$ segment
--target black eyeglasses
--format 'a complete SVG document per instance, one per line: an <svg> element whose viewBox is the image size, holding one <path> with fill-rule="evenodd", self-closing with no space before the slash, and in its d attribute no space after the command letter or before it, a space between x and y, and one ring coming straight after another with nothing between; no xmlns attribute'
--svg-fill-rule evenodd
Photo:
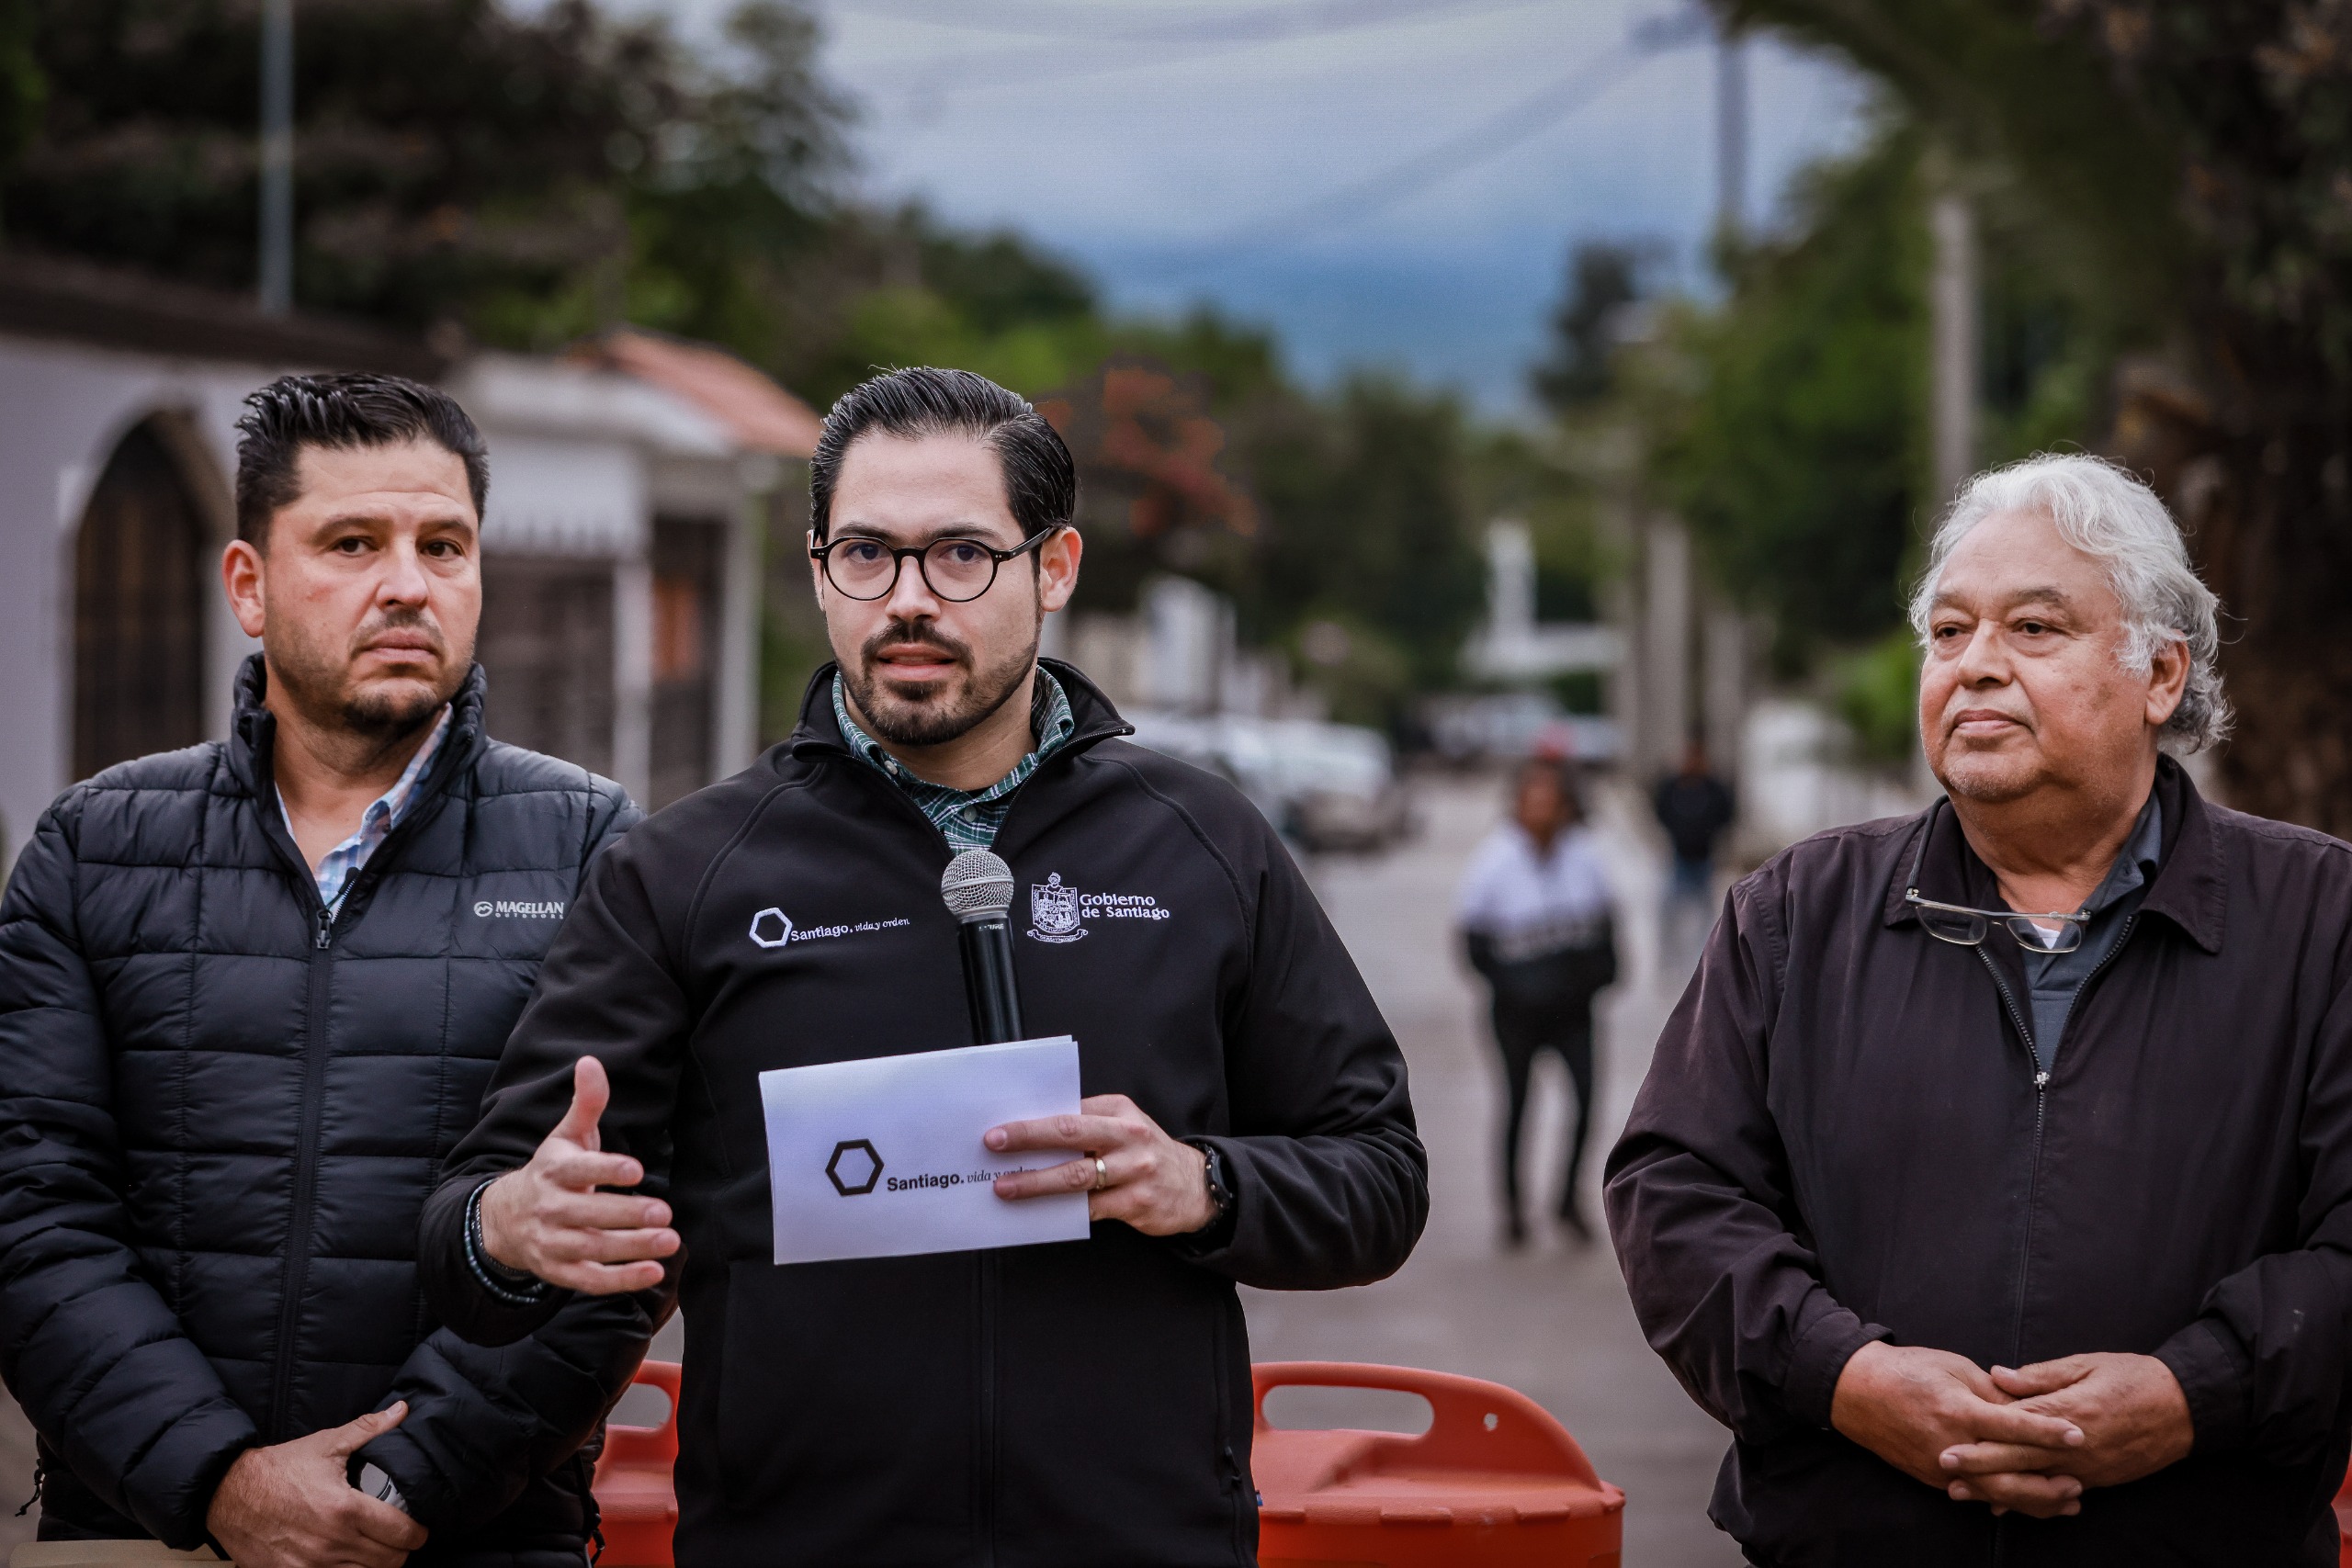
<svg viewBox="0 0 2352 1568"><path fill-rule="evenodd" d="M846 596L860 601L880 600L893 592L907 558L916 558L923 581L937 598L951 603L967 603L987 593L1002 564L1033 550L1066 525L1056 522L1008 549L998 549L978 539L957 536L939 538L922 547L897 547L878 539L859 536L844 536L809 548L810 557L820 562L828 583Z"/></svg>
<svg viewBox="0 0 2352 1568"><path fill-rule="evenodd" d="M1995 923L2005 925L2020 946L2058 954L2075 951L2082 945L2088 917L2078 913L2020 914L2010 911L1980 909L1922 899L1915 889L1906 892L1905 900L1917 911L1922 926L1933 936L1956 945L1981 945ZM2059 922L2051 930L2041 922Z"/></svg>
<svg viewBox="0 0 2352 1568"><path fill-rule="evenodd" d="M2054 954L2074 952L2082 946L2090 916L2080 913L2019 913L2009 910L1989 910L1922 899L1916 886L1929 839L1934 829L1936 815L1947 802L1940 797L1932 807L1910 866L1905 897L1929 934L1952 945L1981 946L1995 924L2004 925L2020 946Z"/></svg>

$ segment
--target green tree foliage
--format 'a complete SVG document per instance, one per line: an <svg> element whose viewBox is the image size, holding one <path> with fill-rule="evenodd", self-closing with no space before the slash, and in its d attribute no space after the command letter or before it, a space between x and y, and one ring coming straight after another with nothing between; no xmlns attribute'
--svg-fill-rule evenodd
<svg viewBox="0 0 2352 1568"><path fill-rule="evenodd" d="M2352 830L2352 648L2341 636L2346 582L2352 579L2352 238L2345 193L2352 187L2352 9L2283 0L1725 0L1724 11L1838 48L1891 84L1920 121L1972 161L1998 169L2030 197L2039 222L2092 260L2122 333L2160 351L2160 361L2130 363L2096 397L2114 412L2098 443L2154 477L2183 515L2207 576L2242 628L2222 653L2240 721L2222 772L2234 803L2341 833Z"/></svg>
<svg viewBox="0 0 2352 1568"><path fill-rule="evenodd" d="M296 34L297 296L305 303L415 326L453 319L493 342L549 342L634 312L702 327L742 305L741 258L806 232L818 183L837 156L840 112L809 73L810 32L797 12L752 4L734 17L730 70L719 72L682 51L660 24L615 22L579 0L520 17L487 0L313 0L300 8ZM0 179L12 240L237 288L255 276L258 7L246 0L28 0L49 95L39 132Z"/></svg>
<svg viewBox="0 0 2352 1568"><path fill-rule="evenodd" d="M807 12L783 0L754 0L733 12L722 49L707 57L683 46L661 20L623 20L584 0L524 12L487 0L300 0L296 34L297 301L414 331L451 322L485 344L546 350L623 321L722 344L821 407L879 367L922 363L961 365L1062 409L1087 482L1091 551L1080 607L1126 609L1151 571L1188 573L1237 597L1248 636L1286 646L1317 616L1359 628L1345 680L1360 710L1396 713L1412 689L1444 682L1483 594L1462 495L1466 425L1450 400L1376 379L1318 397L1288 379L1272 337L1203 310L1170 322L1114 319L1080 272L1012 232L964 233L915 206L882 210L841 198L831 182L847 157L847 111L815 70L816 33ZM255 276L258 6L254 0L0 0L0 205L12 241L243 290ZM804 615L770 626L772 686L819 651ZM772 593L801 595L805 570L789 548L773 551ZM9 43L23 35L38 68L11 88ZM13 158L5 157L11 105L36 129Z"/></svg>
<svg viewBox="0 0 2352 1568"><path fill-rule="evenodd" d="M1547 622L1598 620L1600 585L1623 569L1619 553L1606 547L1599 523L1596 486L1573 462L1555 434L1508 426L1471 432L1464 463L1469 517L1474 520L1514 519L1527 525L1535 549L1537 619Z"/></svg>
<svg viewBox="0 0 2352 1568"><path fill-rule="evenodd" d="M1736 599L1771 616L1781 666L1801 669L1819 646L1869 642L1899 618L1899 581L1920 508L1926 379L1924 279L1927 259L1915 138L1897 130L1877 139L1860 156L1812 170L1798 190L1789 233L1732 258L1731 293L1720 310L1670 314L1666 349L1688 397L1668 400L1650 462L1656 489L1689 523L1718 580Z"/></svg>
<svg viewBox="0 0 2352 1568"><path fill-rule="evenodd" d="M1552 318L1552 352L1529 373L1532 389L1549 408L1563 412L1596 402L1614 388L1612 367L1625 314L1642 297L1638 276L1640 258L1634 247L1609 243L1587 243L1571 251L1562 301Z"/></svg>
<svg viewBox="0 0 2352 1568"><path fill-rule="evenodd" d="M1452 682L1464 639L1484 608L1484 569L1464 496L1464 429L1461 411L1448 396L1426 394L1388 378L1366 375L1351 378L1327 404L1305 406L1251 435L1245 447L1247 469L1265 512L1267 533L1254 600L1261 623L1287 633L1320 615L1356 626L1395 650L1406 686L1425 691Z"/></svg>
<svg viewBox="0 0 2352 1568"><path fill-rule="evenodd" d="M1860 152L1803 171L1779 232L1722 255L1728 290L1712 308L1683 304L1662 312L1654 343L1630 357L1637 370L1624 394L1645 433L1651 493L1690 523L1709 570L1732 597L1769 618L1776 665L1785 676L1813 671L1831 655L1838 682L1860 678L1883 696L1886 637L1895 634L1923 530L1944 498L1932 493L1927 454L1928 354L1927 203L1939 183L1962 186L1978 217L1980 261L1980 454L1986 464L2086 441L2102 401L2102 378L2135 329L2100 277L2097 253L2042 219L2031 192L1990 167L1959 165L1895 105Z"/></svg>
<svg viewBox="0 0 2352 1568"><path fill-rule="evenodd" d="M1281 377L1267 339L1199 314L1177 328L1128 328L1123 353L1083 381L1042 403L1070 441L1080 463L1089 554L1077 609L1127 610L1154 572L1177 572L1211 584L1236 600L1246 638L1285 649L1343 717L1387 726L1402 721L1413 694L1452 684L1461 646L1484 607L1484 572L1465 498L1473 440L1454 402L1383 377L1353 377L1329 397L1312 397Z"/></svg>

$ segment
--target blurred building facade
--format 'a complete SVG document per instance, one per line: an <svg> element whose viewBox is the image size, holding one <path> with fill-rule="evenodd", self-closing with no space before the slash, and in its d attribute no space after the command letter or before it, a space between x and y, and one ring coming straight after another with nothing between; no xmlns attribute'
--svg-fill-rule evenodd
<svg viewBox="0 0 2352 1568"><path fill-rule="evenodd" d="M1497 682L1532 682L1579 671L1608 675L1623 662L1623 637L1621 628L1595 622L1540 622L1537 615L1537 566L1533 537L1526 523L1498 518L1487 528L1487 615L1464 649L1464 666L1476 678Z"/></svg>
<svg viewBox="0 0 2352 1568"><path fill-rule="evenodd" d="M1287 662L1278 652L1248 649L1238 641L1236 606L1223 595L1190 579L1170 575L1153 579L1145 588L1134 614L1060 613L1047 616L1041 638L1041 652L1076 663L1123 710L1145 710L1192 717L1230 716L1241 717L1320 719L1326 711L1319 698L1292 682Z"/></svg>
<svg viewBox="0 0 2352 1568"><path fill-rule="evenodd" d="M220 551L233 536L234 423L248 392L287 370L378 370L443 383L469 407L489 437L492 479L483 538L485 600L479 655L490 676L490 732L616 776L641 800L657 807L749 761L757 745L758 566L768 510L814 446L816 418L782 389L718 350L625 332L561 357L438 354L416 343L338 322L260 313L244 299L84 265L13 256L0 263L0 650L11 676L0 694L0 858L10 858L43 807L65 785L126 758L226 735L234 671L254 646L239 630L219 587Z"/></svg>

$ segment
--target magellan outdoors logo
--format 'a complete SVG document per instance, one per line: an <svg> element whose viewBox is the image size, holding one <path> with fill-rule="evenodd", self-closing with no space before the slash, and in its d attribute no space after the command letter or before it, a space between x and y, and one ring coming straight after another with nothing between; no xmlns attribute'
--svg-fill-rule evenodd
<svg viewBox="0 0 2352 1568"><path fill-rule="evenodd" d="M844 1197L868 1194L874 1190L884 1168L884 1163L870 1140L843 1140L836 1145L824 1172L839 1194Z"/></svg>
<svg viewBox="0 0 2352 1568"><path fill-rule="evenodd" d="M480 918L562 919L567 905L560 901L532 901L479 900L473 906L473 914Z"/></svg>

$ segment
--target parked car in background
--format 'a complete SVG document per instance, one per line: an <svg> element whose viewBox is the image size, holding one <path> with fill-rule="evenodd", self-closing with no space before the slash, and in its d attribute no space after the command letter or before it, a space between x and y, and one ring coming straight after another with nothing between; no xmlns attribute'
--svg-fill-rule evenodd
<svg viewBox="0 0 2352 1568"><path fill-rule="evenodd" d="M1397 775L1387 739L1367 728L1305 721L1282 721L1266 726L1283 796L1291 816L1283 827L1302 844L1313 851L1375 851L1405 837L1411 826L1407 793Z"/></svg>
<svg viewBox="0 0 2352 1568"><path fill-rule="evenodd" d="M1411 828L1409 802L1386 739L1371 728L1305 720L1268 720L1238 716L1192 716L1144 710L1125 716L1136 727L1135 742L1215 772L1236 784L1287 839L1309 852L1378 850L1405 837Z"/></svg>

